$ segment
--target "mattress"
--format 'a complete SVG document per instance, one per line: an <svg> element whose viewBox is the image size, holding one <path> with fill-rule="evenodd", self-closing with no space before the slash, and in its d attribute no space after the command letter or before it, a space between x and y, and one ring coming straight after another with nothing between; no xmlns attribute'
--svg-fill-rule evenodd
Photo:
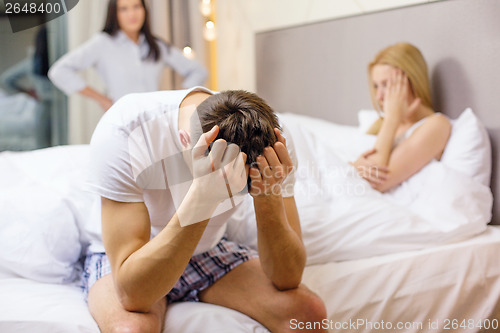
<svg viewBox="0 0 500 333"><path fill-rule="evenodd" d="M349 327L341 332L379 332L391 330L409 333L414 332L479 332L481 327L487 325L497 327L490 332L500 332L499 313L493 314L500 301L500 264L497 257L500 252L500 226L488 226L486 232L462 242L428 249L375 257L367 259L313 266L309 266L304 273L303 282L322 297L326 304L331 332L339 331L339 327ZM396 329L398 324L405 325L404 329ZM386 329L375 329L383 323ZM360 325L345 326L353 322Z"/></svg>
<svg viewBox="0 0 500 333"><path fill-rule="evenodd" d="M500 265L497 260L500 249L500 226L489 226L483 234L461 242L419 251L413 251L358 260L309 266L305 269L303 282L322 297L326 304L328 312L328 320L320 323L331 332L382 332L388 330L388 325L392 325L392 332L478 332L477 324L488 318L490 325L495 325L493 314L500 296ZM53 333L61 332L100 332L89 313L78 286L47 284L19 278L0 279L0 333L21 332ZM238 312L213 305L198 303L182 303L169 306L167 314L165 332L197 333L202 332L268 332L260 324ZM307 324L291 321L292 328ZM455 327L463 320L469 327ZM404 329L397 329L397 325L403 325Z"/></svg>

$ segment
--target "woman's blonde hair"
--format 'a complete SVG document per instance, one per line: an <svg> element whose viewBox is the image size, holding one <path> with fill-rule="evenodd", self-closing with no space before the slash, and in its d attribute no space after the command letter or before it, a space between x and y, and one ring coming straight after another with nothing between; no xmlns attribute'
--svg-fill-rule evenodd
<svg viewBox="0 0 500 333"><path fill-rule="evenodd" d="M422 104L433 110L433 105L431 96L427 65L425 60L419 49L411 44L404 42L400 42L385 48L378 53L368 66L368 74L372 103L376 110L381 111L376 98L376 91L371 76L372 70L375 65L389 65L400 69L405 73L409 80L411 88L416 98L420 98Z"/></svg>

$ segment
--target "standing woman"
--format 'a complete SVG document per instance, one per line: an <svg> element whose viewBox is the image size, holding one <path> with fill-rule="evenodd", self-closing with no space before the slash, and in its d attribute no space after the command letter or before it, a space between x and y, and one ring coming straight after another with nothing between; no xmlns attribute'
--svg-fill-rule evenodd
<svg viewBox="0 0 500 333"><path fill-rule="evenodd" d="M49 77L55 85L67 94L71 94L77 92L98 102L105 111L119 98L129 93L155 91L159 90L160 81L164 67L168 66L184 77L183 87L187 88L203 84L207 77L207 71L201 64L185 57L181 51L153 36L150 29L147 9L144 0L109 0L106 23L103 31L75 50L65 55L52 66L49 72ZM76 72L90 67L94 67L106 84L107 94L103 95L88 85Z"/></svg>
<svg viewBox="0 0 500 333"><path fill-rule="evenodd" d="M451 125L447 117L434 111L431 96L427 65L420 51L414 46L408 43L397 43L380 51L368 67L371 97L373 105L383 116L368 130L368 134L377 134L376 142L373 149L363 154L358 160L353 163L361 176L370 182L371 186L381 192L387 191L397 186L409 178L433 160L440 160L449 138L451 131Z"/></svg>

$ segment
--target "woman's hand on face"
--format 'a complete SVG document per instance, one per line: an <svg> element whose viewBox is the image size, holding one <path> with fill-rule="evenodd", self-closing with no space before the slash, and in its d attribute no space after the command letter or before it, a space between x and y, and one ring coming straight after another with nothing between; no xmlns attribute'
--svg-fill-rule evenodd
<svg viewBox="0 0 500 333"><path fill-rule="evenodd" d="M395 68L388 82L384 105L384 112L385 116L400 121L405 117L411 116L417 109L421 102L419 98L414 98L407 76L401 69Z"/></svg>
<svg viewBox="0 0 500 333"><path fill-rule="evenodd" d="M354 162L349 163L356 168L359 175L370 183L371 187L376 189L386 181L388 177L389 171L387 167L378 165L370 160L369 161L369 156L375 153L377 151L373 148L365 152Z"/></svg>

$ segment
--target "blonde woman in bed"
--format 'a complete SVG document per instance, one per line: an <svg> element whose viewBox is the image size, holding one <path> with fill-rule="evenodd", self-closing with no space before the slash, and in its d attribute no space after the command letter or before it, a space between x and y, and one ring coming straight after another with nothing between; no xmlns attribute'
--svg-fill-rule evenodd
<svg viewBox="0 0 500 333"><path fill-rule="evenodd" d="M385 192L397 186L412 176L434 159L440 160L451 132L451 125L448 119L443 115L434 111L432 103L426 63L420 51L413 45L406 43L397 43L380 51L368 66L370 90L373 105L379 112L381 116L368 130L368 134L377 135L374 147L360 156L357 161L352 163L357 169L359 174L370 183L373 188L381 192Z"/></svg>

